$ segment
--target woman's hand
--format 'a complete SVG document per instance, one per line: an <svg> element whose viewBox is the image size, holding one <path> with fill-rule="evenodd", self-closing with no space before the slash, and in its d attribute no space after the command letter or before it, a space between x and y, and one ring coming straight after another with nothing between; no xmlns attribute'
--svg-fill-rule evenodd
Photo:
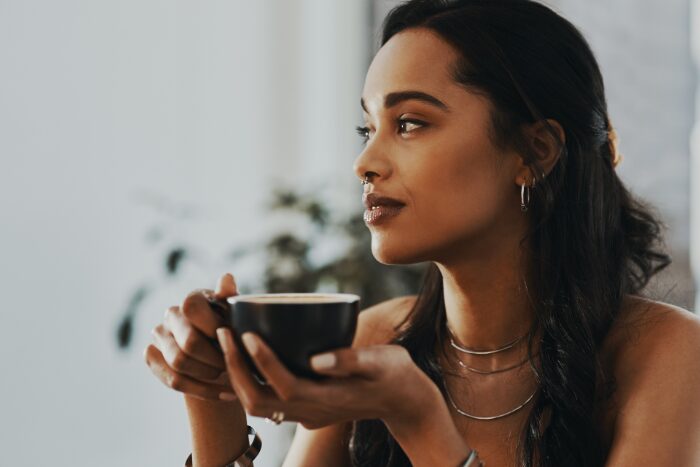
<svg viewBox="0 0 700 467"><path fill-rule="evenodd" d="M224 355L231 383L243 406L251 416L269 417L275 412L283 412L286 420L299 421L304 427L312 429L347 421L365 419L382 419L390 429L400 430L406 426L421 426L423 419L434 415L436 404L445 405L437 387L413 362L408 352L402 347L395 345L382 345L358 348L347 348L315 356L311 360L312 367L318 372L332 377L322 381L315 381L295 376L287 370L261 338L251 333L242 334L244 345L268 383L264 386L259 384L248 369L239 350L232 339L231 331L225 327L216 330Z"/></svg>
<svg viewBox="0 0 700 467"><path fill-rule="evenodd" d="M382 345L342 349L312 357L311 365L317 372L330 376L327 380L317 381L296 377L287 370L270 349L259 337L251 333L245 333L241 337L248 352L268 384L261 386L247 368L239 349L235 345L230 328L218 328L217 333L225 358L227 370L233 387L247 413L254 416L271 417L274 412L283 412L285 420L299 421L305 428L314 429L333 424L364 419L381 419L408 456L413 466L455 465L464 460L469 449L456 427L442 395L436 385L413 362L407 350L398 345Z"/></svg>
<svg viewBox="0 0 700 467"><path fill-rule="evenodd" d="M200 399L229 401L236 400L221 352L211 343L216 337L216 329L224 324L223 317L216 313L208 303L212 300L222 300L237 294L236 284L231 274L225 274L219 280L216 290L200 289L189 293L180 306L172 306L166 310L164 321L152 330L154 342L144 350L144 357L152 372L167 386L175 390Z"/></svg>

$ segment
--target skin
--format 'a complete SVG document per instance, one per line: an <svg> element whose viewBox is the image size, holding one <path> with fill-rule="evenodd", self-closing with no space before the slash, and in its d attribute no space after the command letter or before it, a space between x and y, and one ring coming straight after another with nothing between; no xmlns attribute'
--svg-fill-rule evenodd
<svg viewBox="0 0 700 467"><path fill-rule="evenodd" d="M367 141L353 168L359 179L370 178L365 191L395 198L406 204L398 216L383 224L370 226L373 255L387 265L432 261L442 271L448 324L458 342L471 348L497 348L526 332L534 315L525 298L529 257L518 244L528 225L528 215L520 210L520 187L534 178L520 154L497 148L489 137L491 102L454 82L449 72L457 52L428 30L414 29L398 33L378 52L369 69L362 94ZM163 323L154 329L154 343L145 350L145 358L154 373L165 385L184 393L193 435L193 459L196 466L219 466L244 451L246 415L269 417L275 411L284 411L287 420L301 422L284 467L348 465L345 437L351 420L374 418L383 420L415 466L457 465L474 446L489 466L514 465L514 448L529 406L511 416L492 421L473 421L458 415L443 398L435 385L417 368L403 348L387 344L415 298L407 297L386 302L362 312L354 345L310 362L318 371L333 377L321 383L293 377L260 338L247 333L242 340L271 385L259 386L246 369L230 333L207 305L206 296L222 298L237 294L234 278L225 274L214 291L193 291L181 305L169 308ZM639 465L696 465L700 460L700 342L700 322L682 309L627 296L622 311L601 351L608 370L618 378L619 391L609 404L598 408L602 436L610 448L608 467ZM500 413L520 404L537 388L527 364L518 370L489 375L445 376L448 388L463 409L482 416ZM542 121L522 128L546 176L558 160L558 144ZM526 358L524 344L488 357L461 356L464 363L482 370L508 367ZM446 105L438 107L416 98L398 101L387 96L404 91L421 91ZM555 120L547 121L562 141L566 134ZM205 338L217 338L224 351L223 358ZM632 326L631 321L643 309L649 320ZM459 370L454 359L442 361L445 369ZM671 398L668 393L681 388L684 393Z"/></svg>

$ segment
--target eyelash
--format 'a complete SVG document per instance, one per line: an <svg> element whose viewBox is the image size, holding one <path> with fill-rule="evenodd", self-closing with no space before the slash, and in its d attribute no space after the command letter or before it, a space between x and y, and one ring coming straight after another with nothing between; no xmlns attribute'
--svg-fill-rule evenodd
<svg viewBox="0 0 700 467"><path fill-rule="evenodd" d="M411 119L397 119L397 123L400 128L402 124L408 124L406 123L417 125L421 127L425 127L426 125L425 123L419 120ZM357 126L356 131L363 139L363 143L366 144L369 139L369 128L365 126L366 127Z"/></svg>

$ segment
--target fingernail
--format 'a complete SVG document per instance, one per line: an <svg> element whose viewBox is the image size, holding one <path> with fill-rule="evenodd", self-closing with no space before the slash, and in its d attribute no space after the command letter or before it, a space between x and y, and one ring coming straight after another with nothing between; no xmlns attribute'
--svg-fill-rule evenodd
<svg viewBox="0 0 700 467"><path fill-rule="evenodd" d="M230 333L225 327L221 327L216 329L217 337L222 348L225 353L230 353L232 350L231 338Z"/></svg>
<svg viewBox="0 0 700 467"><path fill-rule="evenodd" d="M249 353L254 354L258 349L258 345L255 338L252 333L248 332L242 335L241 338L245 346Z"/></svg>
<svg viewBox="0 0 700 467"><path fill-rule="evenodd" d="M230 283L234 286L232 288L234 292L238 289L237 288L234 277L231 273L224 273L218 280L217 285L215 289L215 294L219 295L224 294L225 284Z"/></svg>
<svg viewBox="0 0 700 467"><path fill-rule="evenodd" d="M225 392L223 392L219 394L219 399L225 401L234 401L238 399L236 395L233 393Z"/></svg>
<svg viewBox="0 0 700 467"><path fill-rule="evenodd" d="M312 367L318 370L325 370L333 368L335 365L337 360L335 354L331 353L327 353L313 356L310 362Z"/></svg>

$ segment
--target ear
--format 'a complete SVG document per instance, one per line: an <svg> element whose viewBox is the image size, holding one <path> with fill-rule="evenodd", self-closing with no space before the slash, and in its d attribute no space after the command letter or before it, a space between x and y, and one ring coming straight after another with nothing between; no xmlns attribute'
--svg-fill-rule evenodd
<svg viewBox="0 0 700 467"><path fill-rule="evenodd" d="M556 120L550 119L546 119L527 125L523 130L524 137L528 145L533 152L537 162L543 173L539 174L543 179L549 174L559 159L562 148L566 141L566 135L561 125ZM529 166L521 159L522 164L517 174L516 183L520 185L524 182L531 186L534 178L533 169ZM556 137L552 134L552 130L558 136Z"/></svg>

